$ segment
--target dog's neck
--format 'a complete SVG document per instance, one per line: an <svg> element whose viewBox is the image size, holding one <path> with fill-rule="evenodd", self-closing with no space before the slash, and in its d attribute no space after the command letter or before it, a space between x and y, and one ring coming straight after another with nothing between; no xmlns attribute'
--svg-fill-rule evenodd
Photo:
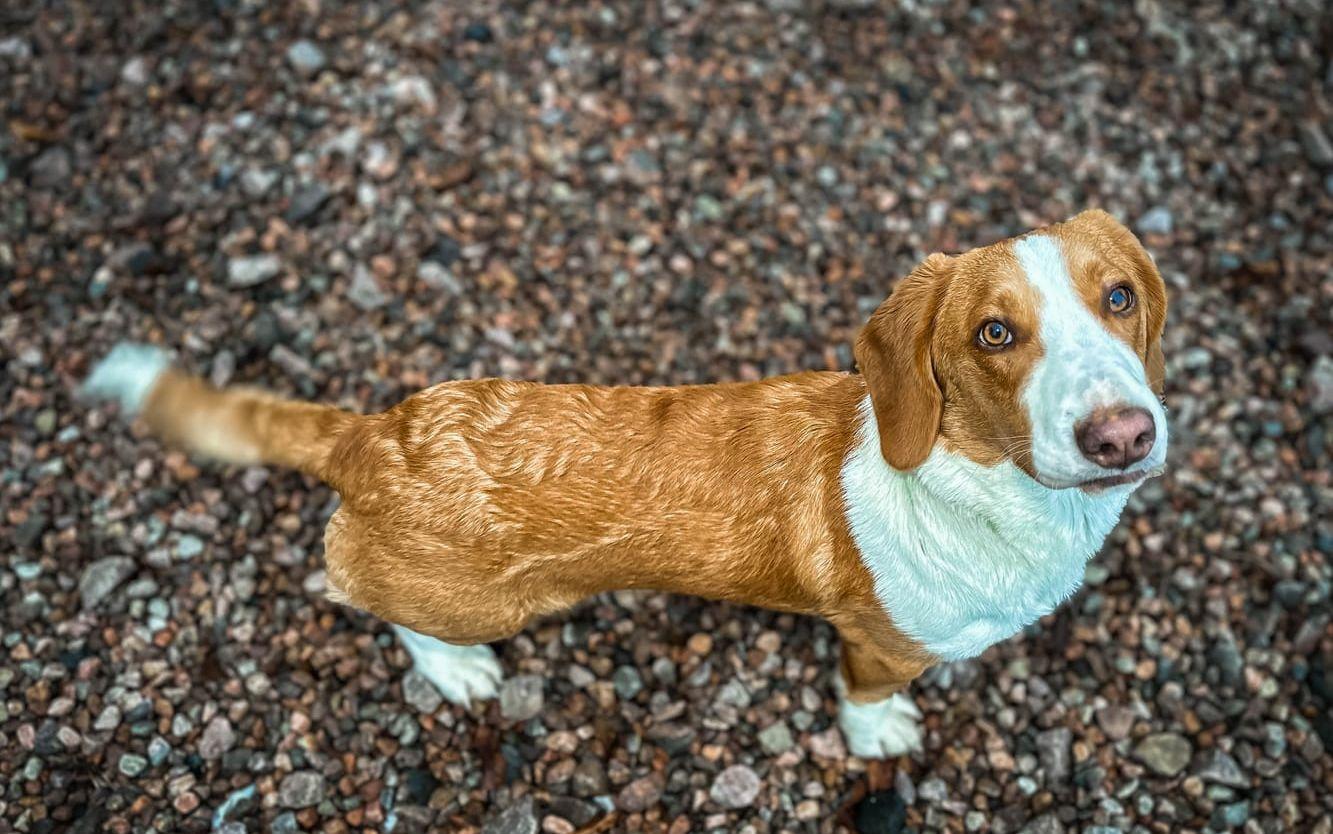
<svg viewBox="0 0 1333 834"><path fill-rule="evenodd" d="M876 593L897 626L943 659L973 657L992 644L1006 638L1051 610L1080 586L1085 566L1115 525L1133 488L1126 485L1092 495L1076 489L1051 491L1008 462L988 468L938 446L921 466L906 474L893 469L882 459L876 422L868 398L861 404L860 431L842 466L842 485L849 526L862 558L875 580Z"/></svg>

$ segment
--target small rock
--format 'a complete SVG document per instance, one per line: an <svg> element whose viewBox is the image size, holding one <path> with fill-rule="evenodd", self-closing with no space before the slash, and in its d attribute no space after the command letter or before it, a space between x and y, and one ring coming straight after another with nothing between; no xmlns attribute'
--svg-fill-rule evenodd
<svg viewBox="0 0 1333 834"><path fill-rule="evenodd" d="M619 794L616 799L616 806L625 811L632 812L642 812L656 805L660 799L662 791L662 785L658 776L645 776L630 782Z"/></svg>
<svg viewBox="0 0 1333 834"><path fill-rule="evenodd" d="M635 667L626 665L618 667L613 674L613 686L618 696L623 700L632 700L643 688L643 683L641 675Z"/></svg>
<svg viewBox="0 0 1333 834"><path fill-rule="evenodd" d="M148 766L148 760L141 756L134 754L126 753L121 756L118 763L118 768L121 773L131 778L135 778L144 772Z"/></svg>
<svg viewBox="0 0 1333 834"><path fill-rule="evenodd" d="M1191 743L1181 735L1163 732L1150 735L1144 738L1135 749L1134 756L1156 774L1168 777L1174 776L1181 772L1188 763L1192 754Z"/></svg>
<svg viewBox="0 0 1333 834"><path fill-rule="evenodd" d="M82 605L85 610L94 608L125 580L136 571L136 563L129 556L113 556L100 559L90 564L84 569L79 582L79 592Z"/></svg>
<svg viewBox="0 0 1333 834"><path fill-rule="evenodd" d="M163 763L171 753L171 746L165 739L160 736L155 736L150 743L148 747L148 757L150 762L153 766L157 766Z"/></svg>
<svg viewBox="0 0 1333 834"><path fill-rule="evenodd" d="M1097 710L1095 717L1099 726L1111 741L1117 741L1127 738L1135 720L1134 712L1130 708L1119 705L1110 705Z"/></svg>
<svg viewBox="0 0 1333 834"><path fill-rule="evenodd" d="M176 558L182 560L188 560L198 556L204 551L205 545L203 541L199 537L192 534L183 534L177 541L174 550Z"/></svg>
<svg viewBox="0 0 1333 834"><path fill-rule="evenodd" d="M581 761L575 769L571 781L571 787L576 796L587 798L606 794L609 789L608 779L603 766L597 759L588 758Z"/></svg>
<svg viewBox="0 0 1333 834"><path fill-rule="evenodd" d="M474 22L469 24L464 28L463 35L465 40L486 44L491 43L494 39L494 33L490 26L483 22Z"/></svg>
<svg viewBox="0 0 1333 834"><path fill-rule="evenodd" d="M332 196L332 192L321 182L316 181L298 188L293 195L287 209L284 213L284 220L293 225L300 224L305 224L314 219Z"/></svg>
<svg viewBox="0 0 1333 834"><path fill-rule="evenodd" d="M327 60L322 50L311 41L303 39L295 42L289 46L286 52L287 62L301 75L309 77L317 73L326 66Z"/></svg>
<svg viewBox="0 0 1333 834"><path fill-rule="evenodd" d="M1318 166L1325 167L1333 167L1333 143L1317 122L1313 121L1305 121L1299 128L1300 139L1307 155L1311 162Z"/></svg>
<svg viewBox="0 0 1333 834"><path fill-rule="evenodd" d="M538 825L532 797L529 795L522 798L489 820L483 825L482 834L537 834Z"/></svg>
<svg viewBox="0 0 1333 834"><path fill-rule="evenodd" d="M763 750L770 755L779 755L790 749L794 743L791 732L785 721L780 720L761 731L758 735L758 740Z"/></svg>
<svg viewBox="0 0 1333 834"><path fill-rule="evenodd" d="M544 704L543 685L545 680L541 675L517 675L506 679L502 686L499 697L502 718L511 721L526 721L536 716L542 711Z"/></svg>
<svg viewBox="0 0 1333 834"><path fill-rule="evenodd" d="M1207 756L1201 765L1195 772L1203 780L1236 788L1246 788L1250 787L1250 782L1234 758L1222 750L1214 749Z"/></svg>
<svg viewBox="0 0 1333 834"><path fill-rule="evenodd" d="M280 178L280 174L275 171L258 168L247 168L240 176L241 187L246 196L252 199L259 199L266 195L276 184Z"/></svg>
<svg viewBox="0 0 1333 834"><path fill-rule="evenodd" d="M31 186L42 188L52 188L61 186L67 183L72 173L72 163L69 151L59 146L53 146L42 152L31 164L29 170Z"/></svg>
<svg viewBox="0 0 1333 834"><path fill-rule="evenodd" d="M198 753L204 759L209 761L218 759L235 745L235 735L231 725L227 718L221 714L212 718L201 735L198 747Z"/></svg>
<svg viewBox="0 0 1333 834"><path fill-rule="evenodd" d="M1048 813L1031 820L1028 824L1021 829L1020 834L1064 834L1065 830L1063 825L1054 813Z"/></svg>
<svg viewBox="0 0 1333 834"><path fill-rule="evenodd" d="M387 303L388 298L375 277L364 264L358 263L353 270L353 277L347 295L352 304L364 311L368 312L383 306Z"/></svg>
<svg viewBox="0 0 1333 834"><path fill-rule="evenodd" d="M1137 220L1136 225L1137 230L1142 234L1169 235L1173 229L1173 216L1170 210L1163 206L1157 206L1150 209Z"/></svg>
<svg viewBox="0 0 1333 834"><path fill-rule="evenodd" d="M715 779L710 789L710 797L718 804L725 808L736 809L747 807L753 803L758 794L762 784L757 774L747 766L738 764L724 769Z"/></svg>
<svg viewBox="0 0 1333 834"><path fill-rule="evenodd" d="M325 798L325 781L322 775L314 771L304 770L288 774L282 781L279 788L279 803L286 808L299 809L314 806Z"/></svg>
<svg viewBox="0 0 1333 834"><path fill-rule="evenodd" d="M413 669L405 674L402 683L402 689L404 700L420 712L428 715L432 714L441 706L443 699L439 692L431 682L423 675Z"/></svg>
<svg viewBox="0 0 1333 834"><path fill-rule="evenodd" d="M1071 770L1071 755L1072 731L1066 727L1057 727L1039 733L1036 739L1039 760L1045 773L1048 785L1063 783L1068 780Z"/></svg>
<svg viewBox="0 0 1333 834"><path fill-rule="evenodd" d="M1333 412L1333 357L1322 355L1312 365L1308 373L1308 384L1310 392L1309 408L1317 415L1324 415Z"/></svg>
<svg viewBox="0 0 1333 834"><path fill-rule="evenodd" d="M834 726L821 733L813 734L809 737L809 748L812 754L824 758L842 761L847 755L845 744L840 731Z"/></svg>
<svg viewBox="0 0 1333 834"><path fill-rule="evenodd" d="M1243 827L1250 817L1249 802L1241 801L1220 806L1215 809L1211 819L1212 827L1219 829L1231 829Z"/></svg>
<svg viewBox="0 0 1333 834"><path fill-rule="evenodd" d="M452 295L460 295L463 291L463 286L448 268L435 261L427 260L421 262L418 267L417 276L422 282L433 289L446 292Z"/></svg>
<svg viewBox="0 0 1333 834"><path fill-rule="evenodd" d="M234 288L245 288L255 286L268 280L279 274L281 270L281 260L274 254L262 254L260 255L236 257L229 259L227 270L228 285Z"/></svg>

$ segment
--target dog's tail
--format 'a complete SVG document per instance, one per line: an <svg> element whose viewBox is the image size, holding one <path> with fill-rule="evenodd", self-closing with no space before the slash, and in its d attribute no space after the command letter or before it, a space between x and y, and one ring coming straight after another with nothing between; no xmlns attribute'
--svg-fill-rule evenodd
<svg viewBox="0 0 1333 834"><path fill-rule="evenodd" d="M142 418L152 430L168 442L190 452L229 463L275 464L294 468L327 481L331 479L333 464L330 459L340 436L363 417L331 406L287 400L255 390L243 388L216 389L201 379L172 368L166 351L150 346L123 342L98 364L81 387L80 394L89 399L119 401L123 415Z"/></svg>

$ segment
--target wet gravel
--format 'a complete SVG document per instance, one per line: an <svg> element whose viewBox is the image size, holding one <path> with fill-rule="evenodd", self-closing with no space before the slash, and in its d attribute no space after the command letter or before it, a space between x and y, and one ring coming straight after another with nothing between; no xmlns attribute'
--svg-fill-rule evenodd
<svg viewBox="0 0 1333 834"><path fill-rule="evenodd" d="M822 2L346 3L163 2L29 3L0 9L0 542L0 831L325 832L821 831L1140 832L1333 830L1330 450L1333 407L1333 131L1328 6L1316 2L1007 4ZM88 364L123 337L162 343L204 375L373 410L439 380L496 374L537 380L668 384L752 378L804 368L849 368L852 332L900 275L927 251L967 249L1092 206L1108 207L1140 231L1167 277L1174 303L1166 340L1174 457L1170 474L1142 489L1075 599L1022 637L932 672L911 689L926 718L926 751L885 770L848 757L834 725L835 634L814 620L657 594L601 597L502 644L506 696L468 713L430 697L383 624L323 600L320 533L335 496L291 472L218 467L186 459L69 396Z"/></svg>

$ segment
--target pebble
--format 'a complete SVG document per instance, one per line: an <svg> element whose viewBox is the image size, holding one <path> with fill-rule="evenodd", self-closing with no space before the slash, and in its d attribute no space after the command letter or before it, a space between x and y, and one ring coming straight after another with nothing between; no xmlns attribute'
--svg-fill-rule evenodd
<svg viewBox="0 0 1333 834"><path fill-rule="evenodd" d="M1173 230L1174 220L1172 213L1169 209L1163 206L1156 206L1140 216L1135 225L1137 230L1142 234L1167 235L1171 234Z"/></svg>
<svg viewBox="0 0 1333 834"><path fill-rule="evenodd" d="M1145 737L1134 749L1134 756L1159 776L1174 776L1181 772L1189 762L1192 754L1192 747L1187 739L1175 733L1155 733Z"/></svg>
<svg viewBox="0 0 1333 834"><path fill-rule="evenodd" d="M314 806L326 797L324 777L317 772L306 770L291 773L284 777L280 784L278 794L279 804L284 808L300 809Z"/></svg>
<svg viewBox="0 0 1333 834"><path fill-rule="evenodd" d="M429 715L434 714L443 703L443 698L437 689L426 677L415 670L409 670L404 676L402 682L403 699L419 712Z"/></svg>
<svg viewBox="0 0 1333 834"><path fill-rule="evenodd" d="M750 806L758 795L762 782L756 773L747 766L738 764L724 769L713 781L709 794L713 801L724 808L737 809Z"/></svg>
<svg viewBox="0 0 1333 834"><path fill-rule="evenodd" d="M543 689L545 680L541 675L518 675L507 678L502 684L499 696L501 716L509 721L526 721L540 714L544 705Z"/></svg>
<svg viewBox="0 0 1333 834"><path fill-rule="evenodd" d="M137 566L134 560L127 556L112 556L99 559L89 564L82 572L78 585L80 598L84 609L93 609L123 582L137 571Z"/></svg>
<svg viewBox="0 0 1333 834"><path fill-rule="evenodd" d="M326 66L327 60L323 51L315 44L308 40L298 40L290 45L286 52L287 61L299 74L306 76L313 76Z"/></svg>
<svg viewBox="0 0 1333 834"><path fill-rule="evenodd" d="M793 736L786 722L780 721L770 725L758 734L758 740L762 749L769 755L774 756L782 754L794 746Z"/></svg>
<svg viewBox="0 0 1333 834"><path fill-rule="evenodd" d="M662 794L662 785L658 776L645 776L632 781L623 788L617 796L615 801L616 807L628 812L642 812L656 805L659 801Z"/></svg>
<svg viewBox="0 0 1333 834"><path fill-rule="evenodd" d="M1066 727L1057 727L1039 733L1036 739L1038 755L1048 783L1060 783L1069 779L1071 772L1071 755L1072 731Z"/></svg>
<svg viewBox="0 0 1333 834"><path fill-rule="evenodd" d="M212 718L205 727L199 741L198 752L203 759L210 761L218 759L234 746L236 740L232 726L225 716L218 715Z"/></svg>
<svg viewBox="0 0 1333 834"><path fill-rule="evenodd" d="M538 834L538 822L535 811L532 796L525 796L487 821L482 830L482 834Z"/></svg>
<svg viewBox="0 0 1333 834"><path fill-rule="evenodd" d="M1205 781L1237 788L1249 788L1250 782L1234 758L1225 752L1215 748L1207 754L1195 773Z"/></svg>
<svg viewBox="0 0 1333 834"><path fill-rule="evenodd" d="M147 759L136 754L126 753L121 756L118 762L118 770L123 774L129 777L134 778L142 774L147 768L149 763Z"/></svg>
<svg viewBox="0 0 1333 834"><path fill-rule="evenodd" d="M234 257L227 262L227 277L228 285L234 288L246 288L255 286L270 280L281 272L282 264L278 256L271 254Z"/></svg>
<svg viewBox="0 0 1333 834"><path fill-rule="evenodd" d="M357 264L354 270L352 280L348 290L348 298L355 306L364 311L368 312L383 306L388 303L389 299L379 282L364 264Z"/></svg>

